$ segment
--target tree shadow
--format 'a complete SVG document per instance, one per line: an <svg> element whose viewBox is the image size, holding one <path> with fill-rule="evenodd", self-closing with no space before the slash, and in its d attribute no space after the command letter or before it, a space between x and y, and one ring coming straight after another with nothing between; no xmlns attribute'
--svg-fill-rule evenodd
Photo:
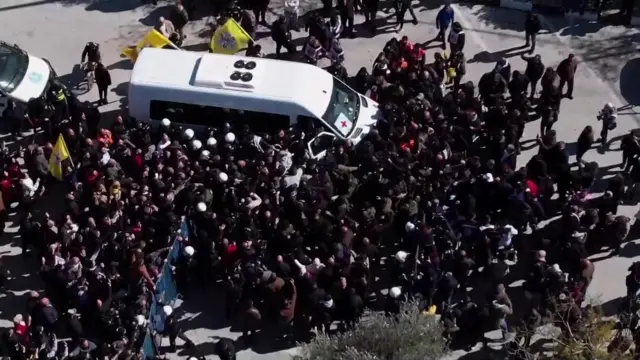
<svg viewBox="0 0 640 360"><path fill-rule="evenodd" d="M132 70L133 68L133 64L130 59L126 58L124 58L106 67L109 70L119 69L124 70Z"/></svg>
<svg viewBox="0 0 640 360"><path fill-rule="evenodd" d="M109 90L118 96L122 97L127 96L128 93L129 83L128 81L120 84L115 87L111 88L111 90Z"/></svg>
<svg viewBox="0 0 640 360"><path fill-rule="evenodd" d="M158 24L158 20L161 16L168 17L173 6L168 4L167 5L161 6L155 8L144 17L137 20L141 23L146 26L154 26Z"/></svg>
<svg viewBox="0 0 640 360"><path fill-rule="evenodd" d="M478 5L475 3L458 3L457 6L468 8L474 16L475 16L489 27L495 29L504 29L522 32L524 31L524 25L526 13L514 10L511 9Z"/></svg>
<svg viewBox="0 0 640 360"><path fill-rule="evenodd" d="M503 58L505 59L521 55L529 52L529 49L524 46L519 46L493 52L482 51L474 55L474 57L468 60L467 63L494 63Z"/></svg>

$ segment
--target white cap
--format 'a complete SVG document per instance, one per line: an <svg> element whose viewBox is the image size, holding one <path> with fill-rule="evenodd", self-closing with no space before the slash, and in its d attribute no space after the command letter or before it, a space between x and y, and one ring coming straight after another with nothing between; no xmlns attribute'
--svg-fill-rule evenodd
<svg viewBox="0 0 640 360"><path fill-rule="evenodd" d="M405 230L406 232L410 232L414 230L415 230L416 226L411 222L407 222L405 225Z"/></svg>
<svg viewBox="0 0 640 360"><path fill-rule="evenodd" d="M395 299L399 297L402 293L402 292L400 287L392 287L389 292L389 295L393 298Z"/></svg>
<svg viewBox="0 0 640 360"><path fill-rule="evenodd" d="M235 141L235 134L231 132L230 132L225 135L225 141L229 143L231 143Z"/></svg>
<svg viewBox="0 0 640 360"><path fill-rule="evenodd" d="M218 176L218 179L219 181L224 183L224 182L228 181L228 175L226 173L222 172L220 172Z"/></svg>
<svg viewBox="0 0 640 360"><path fill-rule="evenodd" d="M171 121L167 118L163 118L161 122L162 126L167 127L169 127L171 123Z"/></svg>
<svg viewBox="0 0 640 360"><path fill-rule="evenodd" d="M184 252L185 250L185 254L189 256L193 256L195 252L195 249L191 246L186 246Z"/></svg>
<svg viewBox="0 0 640 360"><path fill-rule="evenodd" d="M493 175L490 173L486 173L483 177L488 183L492 183L494 180Z"/></svg>
<svg viewBox="0 0 640 360"><path fill-rule="evenodd" d="M174 309L170 306L168 305L164 305L162 309L164 313L166 316L170 316L172 314L173 310Z"/></svg>
<svg viewBox="0 0 640 360"><path fill-rule="evenodd" d="M217 145L217 141L214 137L210 137L209 139L208 137L206 144L211 147Z"/></svg>
<svg viewBox="0 0 640 360"><path fill-rule="evenodd" d="M209 158L210 154L211 153L207 150L203 150L201 153L201 159L204 159L205 160Z"/></svg>
<svg viewBox="0 0 640 360"><path fill-rule="evenodd" d="M137 325L141 326L145 324L146 322L146 318L142 315L138 314L140 315L136 315L136 317L135 317Z"/></svg>
<svg viewBox="0 0 640 360"><path fill-rule="evenodd" d="M202 146L202 145L201 141L197 140L193 140L192 142L192 146L193 150L199 150Z"/></svg>
<svg viewBox="0 0 640 360"><path fill-rule="evenodd" d="M207 207L206 208L206 204L203 202L199 202L196 206L196 210L199 212L205 212Z"/></svg>
<svg viewBox="0 0 640 360"><path fill-rule="evenodd" d="M397 260L400 262L405 262L408 255L408 253L403 251L398 251L395 256L396 260Z"/></svg>
<svg viewBox="0 0 640 360"><path fill-rule="evenodd" d="M189 139L193 138L194 134L194 131L191 129L186 129L184 132L185 137L187 137Z"/></svg>
<svg viewBox="0 0 640 360"><path fill-rule="evenodd" d="M557 264L553 264L552 267L552 271L557 272L555 273L561 274L562 272L562 271L559 265Z"/></svg>
<svg viewBox="0 0 640 360"><path fill-rule="evenodd" d="M613 108L614 106L611 102L607 102L609 103L606 103L604 107L607 108Z"/></svg>

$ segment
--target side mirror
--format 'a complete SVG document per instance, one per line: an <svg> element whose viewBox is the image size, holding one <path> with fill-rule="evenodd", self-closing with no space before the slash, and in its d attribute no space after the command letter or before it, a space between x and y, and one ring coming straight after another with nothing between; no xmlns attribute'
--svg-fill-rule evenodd
<svg viewBox="0 0 640 360"><path fill-rule="evenodd" d="M334 139L336 138L335 134L327 132L322 132L308 142L307 147L308 153L310 158L317 159L321 158L325 155L327 150L330 149L333 144Z"/></svg>

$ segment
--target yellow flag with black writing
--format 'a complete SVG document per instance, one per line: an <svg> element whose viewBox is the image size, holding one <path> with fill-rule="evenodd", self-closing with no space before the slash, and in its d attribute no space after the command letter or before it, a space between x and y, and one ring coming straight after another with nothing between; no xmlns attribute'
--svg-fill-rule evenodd
<svg viewBox="0 0 640 360"><path fill-rule="evenodd" d="M49 172L56 178L63 181L63 176L64 172L63 169L62 162L70 157L65 141L62 135L59 135L56 143L53 149L51 156L49 160Z"/></svg>

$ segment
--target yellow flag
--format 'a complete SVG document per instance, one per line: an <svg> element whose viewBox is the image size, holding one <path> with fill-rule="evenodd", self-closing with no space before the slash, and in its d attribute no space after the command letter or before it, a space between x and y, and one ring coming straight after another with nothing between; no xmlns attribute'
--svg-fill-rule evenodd
<svg viewBox="0 0 640 360"><path fill-rule="evenodd" d="M130 47L123 50L121 54L129 58L133 62L135 62L140 51L145 47L162 48L173 43L161 33L155 29L151 29L144 37L143 39L139 41L135 47Z"/></svg>
<svg viewBox="0 0 640 360"><path fill-rule="evenodd" d="M63 171L62 162L70 157L66 144L62 135L59 135L56 143L53 149L51 156L49 160L49 171L56 179L63 180Z"/></svg>
<svg viewBox="0 0 640 360"><path fill-rule="evenodd" d="M218 28L213 35L210 44L210 48L213 53L226 54L234 54L248 47L249 42L252 40L250 36L235 20L231 18L225 22L225 24Z"/></svg>

